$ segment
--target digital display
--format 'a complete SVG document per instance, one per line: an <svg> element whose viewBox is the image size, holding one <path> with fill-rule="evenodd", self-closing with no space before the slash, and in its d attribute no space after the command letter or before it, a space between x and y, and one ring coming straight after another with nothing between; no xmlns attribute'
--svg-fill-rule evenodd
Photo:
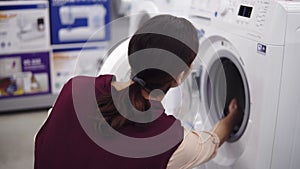
<svg viewBox="0 0 300 169"><path fill-rule="evenodd" d="M252 9L254 8L247 6L241 5L239 9L238 15L241 16L249 18L251 17Z"/></svg>

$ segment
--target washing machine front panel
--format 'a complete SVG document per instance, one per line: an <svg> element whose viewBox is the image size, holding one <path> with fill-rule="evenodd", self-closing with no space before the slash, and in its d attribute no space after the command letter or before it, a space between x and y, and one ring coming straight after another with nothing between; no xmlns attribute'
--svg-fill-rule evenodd
<svg viewBox="0 0 300 169"><path fill-rule="evenodd" d="M208 68L207 72L204 77L203 84L203 100L206 108L206 112L213 122L216 123L221 119L228 115L228 107L230 102L233 98L237 98L240 109L244 112L244 120L234 128L234 130L230 137L228 138L228 142L234 142L238 140L242 135L246 128L249 117L250 111L250 97L247 78L242 67L239 63L234 55L226 50L224 51L221 50L216 53L216 60L211 60L212 64Z"/></svg>
<svg viewBox="0 0 300 169"><path fill-rule="evenodd" d="M249 86L246 72L245 72L243 64L239 60L240 56L233 48L231 44L225 39L219 36L212 36L201 42L199 52L198 59L200 59L201 65L196 65L195 68L199 66L203 69L200 81L201 86L200 91L202 110L199 111L203 121L203 126L196 126L196 130L211 130L219 120L228 114L228 105L232 98L237 98L245 114L242 123L236 126L234 131L229 138L227 143L225 143L219 151L217 157L211 162L205 165L210 168L213 166L226 167L231 168L242 155L246 148L243 143L248 139L242 134L253 127L248 125L250 114L250 101L251 103Z"/></svg>
<svg viewBox="0 0 300 169"><path fill-rule="evenodd" d="M200 49L197 59L200 60L194 67L194 72L198 72L200 68L202 73L200 77L200 104L202 108L199 112L201 117L201 122L196 122L196 124L203 124L199 129L211 129L215 123L214 119L224 116L224 113L219 113L226 104L228 89L230 95L230 88L225 87L221 85L232 85L232 82L226 83L223 79L227 79L236 80L238 92L245 92L237 97L243 97L242 106L246 112L238 135L233 139L222 146L214 160L202 166L212 169L223 168L237 169L270 168L272 149L277 113L281 72L283 48L282 46L267 46L268 49L266 53L262 53L257 50L258 42L210 27L202 26L197 29L204 29L205 35L200 41ZM210 117L206 117L208 110L216 113ZM229 61L229 65L235 65L224 69L224 64ZM228 75L227 71L233 71L232 78ZM218 67L223 65L223 70ZM214 89L212 82L216 84ZM208 75L214 76L209 79Z"/></svg>

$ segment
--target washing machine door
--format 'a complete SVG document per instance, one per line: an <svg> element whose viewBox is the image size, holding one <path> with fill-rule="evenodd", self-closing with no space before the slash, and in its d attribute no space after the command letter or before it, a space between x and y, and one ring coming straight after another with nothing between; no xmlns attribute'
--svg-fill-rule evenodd
<svg viewBox="0 0 300 169"><path fill-rule="evenodd" d="M211 161L199 167L201 169L240 169L239 160L246 148L247 138L248 134L245 134L245 131L252 127L248 123L250 112L250 96L247 78L242 60L232 44L224 38L217 36L213 36L206 39L201 43L197 58L195 63L193 72L197 72L193 77L193 73L191 78L199 82L198 90L200 99L199 106L200 104L198 114L199 118L193 123L195 130L210 130L215 126L217 122L228 114L228 105L233 98L237 99L240 106L244 113L244 117L242 122L236 126L228 139L219 150L217 156Z"/></svg>

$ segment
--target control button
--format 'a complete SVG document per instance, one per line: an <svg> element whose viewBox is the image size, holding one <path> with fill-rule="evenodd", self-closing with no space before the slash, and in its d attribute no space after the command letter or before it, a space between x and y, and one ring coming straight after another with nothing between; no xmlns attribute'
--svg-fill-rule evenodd
<svg viewBox="0 0 300 169"><path fill-rule="evenodd" d="M215 10L214 16L217 17L218 16L218 12L216 11Z"/></svg>
<svg viewBox="0 0 300 169"><path fill-rule="evenodd" d="M4 48L5 46L5 42L1 42L1 47Z"/></svg>
<svg viewBox="0 0 300 169"><path fill-rule="evenodd" d="M198 31L198 39L201 39L205 34L205 30L201 29L199 30Z"/></svg>

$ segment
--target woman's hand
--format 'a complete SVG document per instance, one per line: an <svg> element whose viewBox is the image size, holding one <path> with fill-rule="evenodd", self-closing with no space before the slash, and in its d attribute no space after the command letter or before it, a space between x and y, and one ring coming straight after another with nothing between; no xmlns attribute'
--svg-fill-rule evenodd
<svg viewBox="0 0 300 169"><path fill-rule="evenodd" d="M237 102L237 99L233 98L235 99L232 99L228 107L229 112L229 116L233 116L233 120L234 126L236 125L240 125L242 123L244 115L244 113L241 109Z"/></svg>
<svg viewBox="0 0 300 169"><path fill-rule="evenodd" d="M217 125L213 128L215 128L214 131L219 138L220 140L220 146L225 142L230 135L233 129L236 125L241 124L243 119L244 113L243 113L238 105L236 98L232 99L228 107L229 114L217 123Z"/></svg>
<svg viewBox="0 0 300 169"><path fill-rule="evenodd" d="M229 108L229 113L237 113L238 112L238 108L237 101L234 97L234 99L232 99L229 105L228 110Z"/></svg>

